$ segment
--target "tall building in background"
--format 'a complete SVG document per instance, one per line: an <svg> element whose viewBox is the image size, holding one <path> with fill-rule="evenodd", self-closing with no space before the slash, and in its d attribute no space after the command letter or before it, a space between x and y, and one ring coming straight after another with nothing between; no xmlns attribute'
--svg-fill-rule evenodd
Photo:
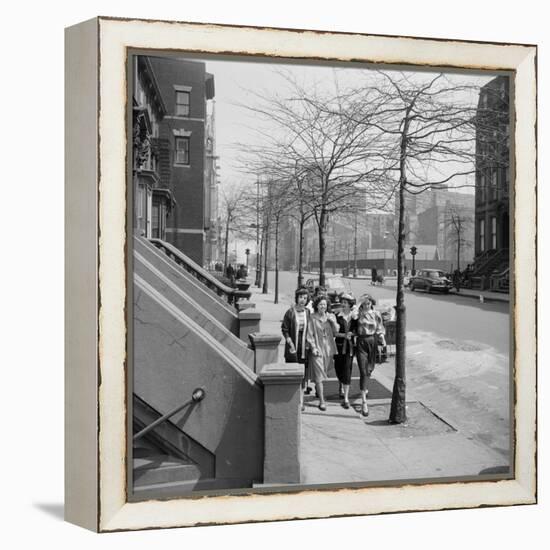
<svg viewBox="0 0 550 550"><path fill-rule="evenodd" d="M219 237L219 227L220 223L219 216L219 174L220 168L218 164L218 157L216 153L216 141L215 100L207 102L205 154L204 188L205 196L205 264L210 267L221 258L218 245Z"/></svg>
<svg viewBox="0 0 550 550"><path fill-rule="evenodd" d="M415 245L428 245L437 247L438 256L443 260L455 260L456 250L451 233L450 223L450 215L454 213L464 219L464 233L461 237L465 242L462 256L466 262L473 258L474 228L474 195L455 191L450 187L439 187L435 189L429 189L417 195L406 195L405 202L405 214L406 246ZM397 235L398 206L396 200L396 214L394 220L394 234Z"/></svg>

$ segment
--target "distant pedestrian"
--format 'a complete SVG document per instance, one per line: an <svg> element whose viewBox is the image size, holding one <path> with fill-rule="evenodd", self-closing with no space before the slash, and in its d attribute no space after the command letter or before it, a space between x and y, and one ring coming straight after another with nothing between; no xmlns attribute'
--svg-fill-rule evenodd
<svg viewBox="0 0 550 550"><path fill-rule="evenodd" d="M305 306L309 296L308 290L303 287L297 289L295 293L295 304L289 308L285 314L281 325L281 329L285 342L285 347L284 354L285 362L299 363L305 366L304 378L302 384L303 389L309 390L308 383L310 377L307 362L307 353L306 336L310 313ZM301 394L302 410L304 410L303 397Z"/></svg>
<svg viewBox="0 0 550 550"><path fill-rule="evenodd" d="M461 274L460 270L456 269L453 274L453 284L457 293L460 292L461 280Z"/></svg>
<svg viewBox="0 0 550 550"><path fill-rule="evenodd" d="M233 288L235 281L235 270L232 264L228 264L227 268L226 269L226 277L230 280L230 284Z"/></svg>
<svg viewBox="0 0 550 550"><path fill-rule="evenodd" d="M342 394L339 396L343 398L342 405L345 409L350 409L349 396L349 392L351 381L351 377L354 354L354 344L357 333L357 310L351 310L356 301L351 294L344 293L341 297L342 309L336 316L336 320L338 324L338 331L335 335L335 340L337 353L334 357L335 369L341 388Z"/></svg>
<svg viewBox="0 0 550 550"><path fill-rule="evenodd" d="M309 366L311 370L311 374L316 386L317 395L319 398L319 408L322 412L326 410L326 404L324 396L323 382L327 377L327 372L332 366L333 362L333 358L337 351L335 343L334 334L338 332L338 326L334 314L327 312L328 301L326 297L322 296L318 296L313 303L314 312L310 317L310 321L307 328L307 334L306 338L310 350L309 359Z"/></svg>
<svg viewBox="0 0 550 550"><path fill-rule="evenodd" d="M469 287L471 287L471 279L473 272L473 268L472 264L468 264L464 273L463 282L464 286Z"/></svg>
<svg viewBox="0 0 550 550"><path fill-rule="evenodd" d="M378 275L377 268L375 267L373 267L371 271L371 281L372 285L376 285L376 284L378 280Z"/></svg>
<svg viewBox="0 0 550 550"><path fill-rule="evenodd" d="M369 413L367 404L368 386L368 382L375 367L377 346L379 336L382 332L383 328L383 324L381 316L374 308L375 300L370 295L366 294L361 297L361 301L358 312L358 321L356 353L360 376L360 387L362 402L361 414L367 417Z"/></svg>
<svg viewBox="0 0 550 550"><path fill-rule="evenodd" d="M236 279L242 279L246 278L246 269L244 265L242 264L241 264L238 269L236 275Z"/></svg>

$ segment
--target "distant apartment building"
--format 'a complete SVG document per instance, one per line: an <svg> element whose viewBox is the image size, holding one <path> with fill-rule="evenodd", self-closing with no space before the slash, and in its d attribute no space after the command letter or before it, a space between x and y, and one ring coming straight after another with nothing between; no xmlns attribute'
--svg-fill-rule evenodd
<svg viewBox="0 0 550 550"><path fill-rule="evenodd" d="M214 119L208 116L207 101L214 99L214 77L205 71L205 63L185 60L173 57L139 57L140 66L148 66L154 77L158 93L164 107L163 117L158 121L158 136L156 144L157 171L160 179L159 187L169 191L173 204L166 217L165 225L160 232L165 239L174 245L201 266L212 259L213 232L216 224L217 185L214 128Z"/></svg>
<svg viewBox="0 0 550 550"><path fill-rule="evenodd" d="M509 103L510 91L510 79L506 76L498 76L481 88L478 105L477 114L479 122L476 143L476 154L478 161L476 167L475 220L475 256L494 250L507 255L510 244L510 225L509 212L510 178L509 153L510 117Z"/></svg>
<svg viewBox="0 0 550 550"><path fill-rule="evenodd" d="M460 247L460 265L470 263L474 255L474 196L455 193L452 195L460 195L459 199L450 197L444 205L434 205L418 214L418 223L417 244L430 245L436 245L441 259L453 261L456 267L458 250Z"/></svg>
<svg viewBox="0 0 550 550"><path fill-rule="evenodd" d="M394 223L394 213L375 210L377 211L368 211L365 215L365 227L367 232L370 236L370 247L374 249L389 249L394 248L395 244Z"/></svg>
<svg viewBox="0 0 550 550"><path fill-rule="evenodd" d="M474 228L474 195L455 191L448 187L440 187L436 189L429 189L417 195L406 195L405 202L405 216L406 246L413 245L428 245L437 247L439 259L453 261L456 257L456 247L450 220L453 213L460 216L464 221L464 232L459 238L465 243L461 255L466 262L473 258ZM396 202L395 226L398 219ZM398 227L393 227L396 235Z"/></svg>
<svg viewBox="0 0 550 550"><path fill-rule="evenodd" d="M388 213L376 210L367 212L349 213L334 214L329 220L326 238L325 258L329 267L341 266L352 266L357 259L363 266L365 260L370 259L383 258L385 253L389 259L395 244L393 233L393 213ZM304 261L306 265L319 263L319 246L318 229L313 219L305 227L304 248Z"/></svg>

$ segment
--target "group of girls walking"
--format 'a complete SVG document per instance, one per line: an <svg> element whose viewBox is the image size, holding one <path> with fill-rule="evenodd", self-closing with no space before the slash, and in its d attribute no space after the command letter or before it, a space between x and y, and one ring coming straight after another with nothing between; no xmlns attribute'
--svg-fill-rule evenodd
<svg viewBox="0 0 550 550"><path fill-rule="evenodd" d="M305 374L302 386L306 389L308 380L314 380L320 411L326 411L326 405L323 384L329 370L334 366L340 385L340 393L343 408L350 409L349 393L354 356L356 358L360 376L361 412L364 417L369 415L367 403L368 381L374 369L378 343L385 345L384 336L384 326L380 313L374 309L375 301L369 294L362 295L358 308L351 293L341 295L342 310L336 314L330 312L330 304L326 295L318 294L309 305L309 294L307 289L299 288L295 293L295 303L285 314L282 323L282 332L285 339L285 361L305 364ZM302 411L304 409L302 397Z"/></svg>

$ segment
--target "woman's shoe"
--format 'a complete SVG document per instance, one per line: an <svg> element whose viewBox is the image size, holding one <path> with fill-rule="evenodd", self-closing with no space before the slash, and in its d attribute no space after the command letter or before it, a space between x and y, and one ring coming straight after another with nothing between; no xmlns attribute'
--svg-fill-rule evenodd
<svg viewBox="0 0 550 550"><path fill-rule="evenodd" d="M348 409L350 408L350 404L349 401L345 400L343 403L343 407L344 409Z"/></svg>
<svg viewBox="0 0 550 550"><path fill-rule="evenodd" d="M321 411L326 411L326 407L327 408L325 403L320 403L318 407Z"/></svg>
<svg viewBox="0 0 550 550"><path fill-rule="evenodd" d="M301 412L305 412L305 404L302 404L301 408Z"/></svg>
<svg viewBox="0 0 550 550"><path fill-rule="evenodd" d="M366 417L369 415L369 411L368 408L367 403L363 403L362 406L361 412L362 416Z"/></svg>

